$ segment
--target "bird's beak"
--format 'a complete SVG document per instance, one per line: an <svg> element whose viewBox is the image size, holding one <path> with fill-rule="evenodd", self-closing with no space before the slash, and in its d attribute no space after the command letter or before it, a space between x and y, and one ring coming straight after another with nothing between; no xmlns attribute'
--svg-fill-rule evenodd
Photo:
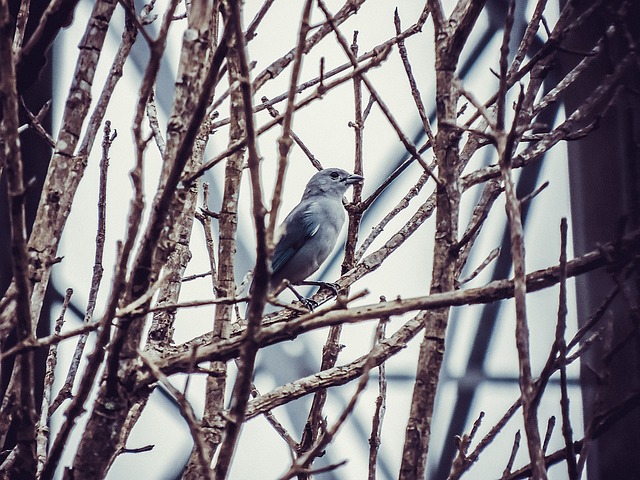
<svg viewBox="0 0 640 480"><path fill-rule="evenodd" d="M364 179L365 178L359 175L353 174L348 177L347 176L346 183L348 185L359 184L363 182Z"/></svg>

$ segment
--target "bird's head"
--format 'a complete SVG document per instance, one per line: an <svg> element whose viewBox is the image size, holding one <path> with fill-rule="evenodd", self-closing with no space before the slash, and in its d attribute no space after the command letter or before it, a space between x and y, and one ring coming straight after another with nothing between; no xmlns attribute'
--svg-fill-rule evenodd
<svg viewBox="0 0 640 480"><path fill-rule="evenodd" d="M342 198L350 185L361 183L364 179L362 176L353 174L338 168L328 168L320 171L311 178L306 187L302 198L307 198L318 195L326 195L338 198Z"/></svg>

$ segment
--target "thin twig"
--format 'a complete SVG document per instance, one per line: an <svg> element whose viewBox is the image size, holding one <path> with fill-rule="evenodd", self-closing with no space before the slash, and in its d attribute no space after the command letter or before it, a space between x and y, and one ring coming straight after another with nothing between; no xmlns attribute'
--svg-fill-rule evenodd
<svg viewBox="0 0 640 480"><path fill-rule="evenodd" d="M162 135L159 123L157 114L157 110L155 102L155 94L153 90L152 90L149 96L146 108L146 112L150 127L155 141L161 156L164 156L165 151L166 143Z"/></svg>
<svg viewBox="0 0 640 480"><path fill-rule="evenodd" d="M312 0L306 0L303 9L294 57L285 113L282 120L282 133L278 140L278 151L279 155L277 164L276 181L273 192L266 235L266 242L270 251L273 247L273 238L276 228L278 211L281 203L281 198L285 174L288 163L288 157L292 142L291 133L297 86L302 65L302 58L305 48L306 39L309 28Z"/></svg>
<svg viewBox="0 0 640 480"><path fill-rule="evenodd" d="M500 254L501 247L497 247L492 250L477 268L466 277L457 281L457 285L461 286L469 282L475 278Z"/></svg>
<svg viewBox="0 0 640 480"><path fill-rule="evenodd" d="M40 110L37 115L33 115L33 114L27 107L22 98L21 97L21 102L23 109L29 118L30 127L34 129L36 133L48 143L51 148L55 148L56 143L52 136L48 133L42 125L42 122L49 111L52 102L50 100L45 103Z"/></svg>
<svg viewBox="0 0 640 480"><path fill-rule="evenodd" d="M542 448L543 452L545 452L546 453L549 443L551 439L554 428L555 428L556 418L555 416L551 416L548 421Z"/></svg>
<svg viewBox="0 0 640 480"><path fill-rule="evenodd" d="M376 476L376 464L378 452L382 437L382 426L386 410L387 387L386 370L385 363L381 363L378 367L379 378L378 379L378 395L376 399L375 408L372 424L371 433L369 440L369 461L368 480L375 480ZM386 335L386 326L389 320L388 316L380 319L376 332L376 343L378 344L383 341ZM386 301L385 297L381 297L380 301Z"/></svg>
<svg viewBox="0 0 640 480"><path fill-rule="evenodd" d="M291 137L294 141L301 149L310 161L314 168L319 171L323 169L321 162L317 159L306 145L298 135L292 130L290 131ZM277 110L271 105L270 105L267 97L263 96L261 100L266 107L269 114L274 118L282 118Z"/></svg>
<svg viewBox="0 0 640 480"><path fill-rule="evenodd" d="M383 232L385 227L402 211L408 207L412 199L416 197L426 183L429 178L425 171L420 177L414 186L410 188L407 193L394 208L390 210L380 222L374 227L373 227L371 232L365 239L355 254L355 262L360 261L368 249L377 237Z"/></svg>
<svg viewBox="0 0 640 480"><path fill-rule="evenodd" d="M508 477L511 472L516 455L518 451L521 437L520 429L515 434L511 452L511 453L506 466L503 472L502 478L503 480Z"/></svg>
<svg viewBox="0 0 640 480"><path fill-rule="evenodd" d="M399 37L401 30L401 22L397 7L395 8L394 15L394 23L398 39L397 43L406 74L408 78L415 104L422 122L424 130L431 146L435 144L435 140L428 117L426 114L422 98L413 74L411 66L405 46L404 39Z"/></svg>
<svg viewBox="0 0 640 480"><path fill-rule="evenodd" d="M403 132L388 108L364 73L361 73L361 77L372 97L374 97L381 110L396 133L398 137L412 157L417 160L425 171L433 178L437 185L441 183L439 179L421 156L416 148ZM346 40L339 30L332 15L323 0L318 0L318 5L323 12L328 22L334 32L338 42L349 59L354 68L358 67L357 59L353 55Z"/></svg>
<svg viewBox="0 0 640 480"><path fill-rule="evenodd" d="M568 476L570 480L578 480L577 466L575 452L573 448L573 435L569 412L569 400L567 388L567 378L565 362L566 362L567 347L565 339L567 310L567 229L567 218L562 218L560 229L561 233L560 258L560 281L559 285L560 289L559 298L558 316L556 334L556 339L558 358L560 365L560 379L562 423L562 432L567 453L567 464Z"/></svg>
<svg viewBox="0 0 640 480"><path fill-rule="evenodd" d="M36 439L37 441L37 470L36 477L40 476L46 459L49 440L49 420L50 412L49 407L54 379L54 373L57 362L57 344L53 344L50 348L47 356L44 383L43 397L39 421L37 427ZM64 317L73 293L73 289L67 288L60 314L55 323L54 334L59 334L64 322Z"/></svg>
<svg viewBox="0 0 640 480"><path fill-rule="evenodd" d="M117 135L116 131L111 132L111 122L106 120L103 130L102 153L99 169L100 169L97 212L98 210L98 222L96 232L96 243L91 283L84 319L84 323L88 325L92 322L100 286L104 270L102 263L103 259L106 234L107 184L109 161L109 151ZM79 338L67 374L65 381L51 405L51 413L55 412L65 399L70 398L77 373L88 337L88 333L83 333Z"/></svg>
<svg viewBox="0 0 640 480"><path fill-rule="evenodd" d="M257 137L251 105L252 99L252 91L241 23L241 6L236 2L229 2L230 12L227 26L235 36L237 61L241 83L240 90L244 112L248 154L248 163L252 193L252 211L257 244L257 257L254 272L254 290L247 309L247 321L243 345L239 360L243 366L238 371L232 397L232 402L225 428L225 435L220 446L215 468L215 480L222 480L226 478L246 412L246 405L249 397L258 346L256 338L261 329L261 319L269 283L269 270L268 265L269 249L267 243L267 228L265 224L265 208L262 202L262 191L260 171L260 159L257 148Z"/></svg>
<svg viewBox="0 0 640 480"><path fill-rule="evenodd" d="M195 447L200 461L200 471L202 478L213 479L212 470L209 467L204 455L204 441L201 429L200 429L196 415L190 403L182 393L172 385L168 378L162 372L140 349L138 353L140 359L158 381L169 391L176 401L180 412L186 422L194 442Z"/></svg>

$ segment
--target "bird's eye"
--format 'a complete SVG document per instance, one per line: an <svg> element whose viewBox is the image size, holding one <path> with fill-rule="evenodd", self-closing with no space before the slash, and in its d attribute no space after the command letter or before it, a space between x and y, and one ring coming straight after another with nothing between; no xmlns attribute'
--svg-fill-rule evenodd
<svg viewBox="0 0 640 480"><path fill-rule="evenodd" d="M332 179L337 179L339 176L340 175L336 172L332 172L330 175Z"/></svg>

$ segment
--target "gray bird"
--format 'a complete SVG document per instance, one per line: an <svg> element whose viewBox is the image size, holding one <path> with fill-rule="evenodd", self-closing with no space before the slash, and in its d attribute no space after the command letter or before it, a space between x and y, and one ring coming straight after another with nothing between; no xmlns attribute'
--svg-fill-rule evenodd
<svg viewBox="0 0 640 480"><path fill-rule="evenodd" d="M345 219L345 212L342 200L349 186L363 181L363 177L337 168L328 168L317 173L309 180L300 202L287 216L279 227L275 237L276 245L272 260L271 289L277 289L284 279L288 280L290 290L309 308L313 308L313 303L300 295L291 285L305 284L331 288L337 293L335 285L319 282L308 282L304 280L318 270L334 248ZM278 294L282 290L275 290L273 293Z"/></svg>

